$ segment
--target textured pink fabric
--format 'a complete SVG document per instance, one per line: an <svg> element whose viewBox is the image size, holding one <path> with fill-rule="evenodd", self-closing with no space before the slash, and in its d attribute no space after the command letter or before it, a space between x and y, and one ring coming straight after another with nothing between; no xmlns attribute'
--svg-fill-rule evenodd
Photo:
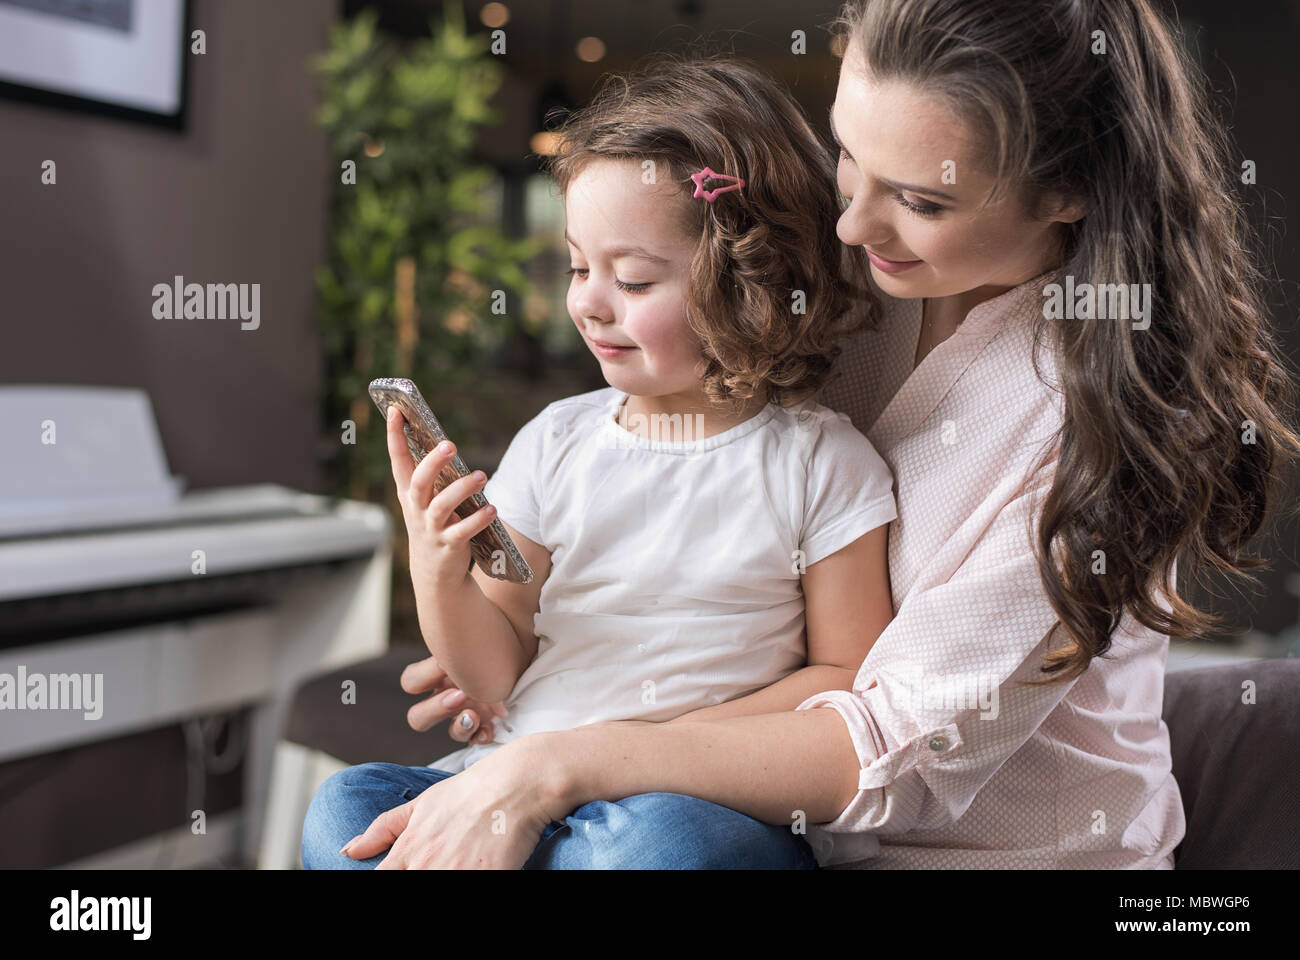
<svg viewBox="0 0 1300 960"><path fill-rule="evenodd" d="M873 646L850 690L829 691L806 699L797 709L832 707L844 718L861 759L860 792L835 821L807 829L821 865L864 868L1170 868L1185 826L1179 790L1172 776L1168 731L1161 717L1167 639L1124 618L1108 653L1073 683L1030 688L1018 682L1036 676L1055 619L1038 576L1031 536L1036 499L1048 490L1056 460L1031 477L1031 466L1062 424L1063 407L1047 347L1037 350L1042 380L1034 373L1031 321L1043 304L1042 285L1061 278L1047 273L975 307L957 329L912 371L923 302L885 297L885 318L875 331L846 341L837 377L818 398L829 407L849 414L894 471L899 516L889 532L889 565L895 617Z"/></svg>

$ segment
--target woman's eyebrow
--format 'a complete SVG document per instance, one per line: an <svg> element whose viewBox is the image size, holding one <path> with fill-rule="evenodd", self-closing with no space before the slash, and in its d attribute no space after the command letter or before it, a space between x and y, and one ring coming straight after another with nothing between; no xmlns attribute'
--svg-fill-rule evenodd
<svg viewBox="0 0 1300 960"><path fill-rule="evenodd" d="M657 264L671 265L672 261L638 246L624 246L611 249L607 253L611 258L616 259L622 257L638 257ZM581 252L581 249L565 230L564 239Z"/></svg>
<svg viewBox="0 0 1300 960"><path fill-rule="evenodd" d="M837 145L843 148L843 144L836 130L833 115L835 103L834 100L829 108L828 115L831 136Z"/></svg>
<svg viewBox="0 0 1300 960"><path fill-rule="evenodd" d="M925 194L942 198L955 203L959 202L958 198L946 193L926 186L910 184L879 178L875 178L880 182L891 188ZM832 103L828 116L830 124L830 131L835 143L848 153L836 131L833 116L834 103Z"/></svg>

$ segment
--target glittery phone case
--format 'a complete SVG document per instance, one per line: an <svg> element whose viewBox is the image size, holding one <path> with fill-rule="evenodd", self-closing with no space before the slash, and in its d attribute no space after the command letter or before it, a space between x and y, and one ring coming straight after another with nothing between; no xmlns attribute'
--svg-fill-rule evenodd
<svg viewBox="0 0 1300 960"><path fill-rule="evenodd" d="M389 405L396 406L404 417L403 431L413 460L417 465L439 443L448 438L414 383L406 378L381 378L370 382L369 393L386 421ZM471 539L471 550L474 561L489 576L510 582L527 583L533 579L533 572L512 540L500 519L496 517L491 524ZM450 483L470 473L457 452L435 481L435 492L440 492ZM475 492L455 508L459 517L466 518L488 503L481 492ZM494 573L497 558L504 560L504 573Z"/></svg>

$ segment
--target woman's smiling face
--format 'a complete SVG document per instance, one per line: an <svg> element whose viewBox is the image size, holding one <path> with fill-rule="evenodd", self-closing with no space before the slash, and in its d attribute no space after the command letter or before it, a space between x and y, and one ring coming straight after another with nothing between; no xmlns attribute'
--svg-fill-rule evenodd
<svg viewBox="0 0 1300 960"><path fill-rule="evenodd" d="M866 247L875 283L891 297L946 297L983 287L1014 287L1054 266L1060 230L1056 222L1078 219L1079 209L1070 206L1048 220L1031 219L1010 190L995 203L980 207L994 186L994 175L977 162L980 146L969 127L939 100L900 82L878 82L866 75L856 47L851 45L843 62L831 118L832 131L842 149L836 175L840 192L851 201L838 220L837 233L844 243Z"/></svg>

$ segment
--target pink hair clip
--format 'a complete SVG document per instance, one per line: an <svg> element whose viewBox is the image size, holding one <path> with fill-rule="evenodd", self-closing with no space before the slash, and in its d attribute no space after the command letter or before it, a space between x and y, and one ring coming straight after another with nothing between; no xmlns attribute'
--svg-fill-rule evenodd
<svg viewBox="0 0 1300 960"><path fill-rule="evenodd" d="M702 197L712 204L718 195L727 192L737 190L744 186L746 181L737 177L715 173L710 167L706 166L703 170L690 176L697 186L692 197L697 198ZM733 181L731 185L710 190L705 190L703 185L706 179Z"/></svg>

